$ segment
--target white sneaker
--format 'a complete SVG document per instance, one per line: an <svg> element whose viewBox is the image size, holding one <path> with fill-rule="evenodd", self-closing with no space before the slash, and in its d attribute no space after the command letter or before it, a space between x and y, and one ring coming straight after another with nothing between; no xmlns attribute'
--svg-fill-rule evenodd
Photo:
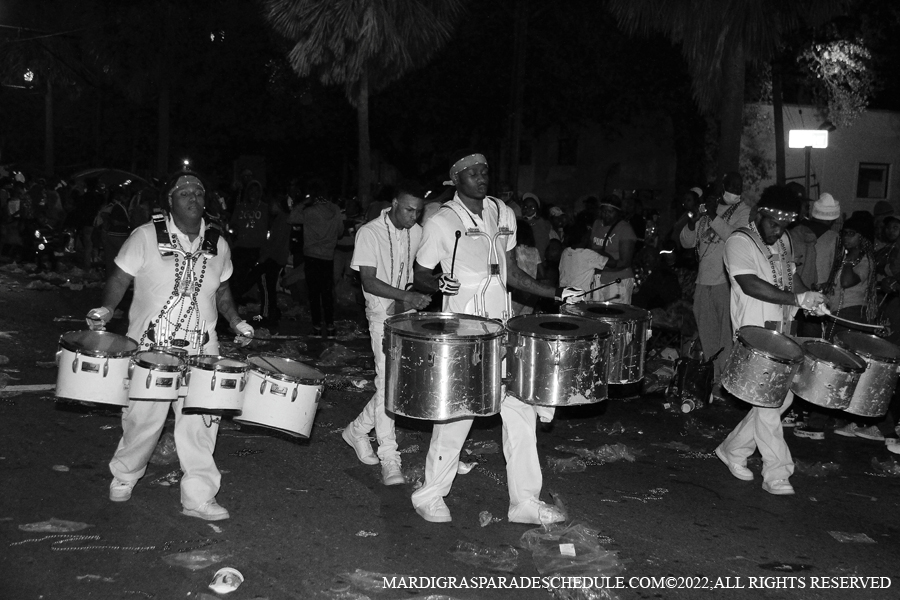
<svg viewBox="0 0 900 600"><path fill-rule="evenodd" d="M346 427L342 433L342 439L355 450L357 457L363 464L372 465L379 464L379 460L373 450L368 435L358 436L354 435L352 429L352 423Z"/></svg>
<svg viewBox="0 0 900 600"><path fill-rule="evenodd" d="M405 484L406 482L405 478L401 470L401 464L399 459L386 459L382 464L382 476L384 485L388 486Z"/></svg>
<svg viewBox="0 0 900 600"><path fill-rule="evenodd" d="M895 454L900 454L900 439L894 438L885 438L885 444L888 451Z"/></svg>
<svg viewBox="0 0 900 600"><path fill-rule="evenodd" d="M138 480L130 481L124 481L114 477L109 488L109 497L111 501L118 502L123 502L129 500L132 495L132 491Z"/></svg>
<svg viewBox="0 0 900 600"><path fill-rule="evenodd" d="M856 437L858 432L861 428L854 423L851 422L844 426L839 428L834 429L834 433L841 436L848 437Z"/></svg>
<svg viewBox="0 0 900 600"><path fill-rule="evenodd" d="M858 428L855 434L858 437L869 440L878 441L884 441L884 437L876 425L872 425L864 428Z"/></svg>
<svg viewBox="0 0 900 600"><path fill-rule="evenodd" d="M187 516L195 517L209 521L227 520L230 516L227 510L213 499L205 503L194 509L183 508L182 513Z"/></svg>
<svg viewBox="0 0 900 600"><path fill-rule="evenodd" d="M416 512L427 521L437 523L450 522L452 519L449 509L446 505L442 497L438 496L425 504L415 507Z"/></svg>
<svg viewBox="0 0 900 600"><path fill-rule="evenodd" d="M560 522L567 520L564 512L556 506L541 501L535 498L532 498L528 500L510 508L508 512L508 520L514 523L518 523L542 525Z"/></svg>

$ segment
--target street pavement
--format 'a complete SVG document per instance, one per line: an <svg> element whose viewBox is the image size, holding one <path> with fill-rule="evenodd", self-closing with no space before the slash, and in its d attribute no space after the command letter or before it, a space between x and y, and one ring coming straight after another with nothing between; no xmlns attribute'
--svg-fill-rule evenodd
<svg viewBox="0 0 900 600"><path fill-rule="evenodd" d="M297 309L276 333L293 339L258 340L244 350L225 344L228 353L275 352L316 366L324 352L329 378L309 441L223 420L214 457L223 474L218 501L232 513L228 520L211 523L180 515L177 463L150 466L127 503L108 501L109 461L121 434L117 408L56 402L52 391L19 391L16 386L54 384L57 341L62 332L85 327L78 319L99 302L100 288L69 289L52 280L44 289L26 289L36 279L0 269L0 354L10 360L0 366L0 469L0 599L130 599L221 598L207 587L219 567L234 567L246 578L230 599L541 599L552 597L548 589L528 589L547 562L522 545L522 535L537 527L506 522L507 496L499 417L477 419L464 454L466 463L478 463L469 474L458 475L447 501L454 520L448 524L429 524L416 515L409 500L414 485L384 487L378 466L361 465L339 433L371 397L372 366L362 311L344 307L341 313L342 341L310 338L310 324ZM537 431L544 473L544 500L565 505L573 532L588 526L598 568L561 572L608 574L606 595L591 596L559 591L558 598L773 599L900 598L900 477L886 474L877 464L897 467L882 443L827 435L823 442L785 436L800 467L792 479L797 495L779 498L762 491L758 458L750 463L757 480L748 483L734 478L711 452L748 410L742 403L717 403L684 416L657 394L559 411L552 427ZM430 423L403 418L396 421L404 468L412 480L421 476L430 435ZM582 472L555 472L548 463L603 446L621 460L588 459ZM53 519L88 524L84 530L66 533L23 531L20 527ZM398 589L384 589L381 576L441 578ZM446 590L451 578L479 586ZM575 561L561 546L557 566ZM170 562L180 554L194 569ZM110 329L124 332L124 320L117 319ZM577 559L584 560L583 546L576 546ZM282 295L283 308L294 302Z"/></svg>

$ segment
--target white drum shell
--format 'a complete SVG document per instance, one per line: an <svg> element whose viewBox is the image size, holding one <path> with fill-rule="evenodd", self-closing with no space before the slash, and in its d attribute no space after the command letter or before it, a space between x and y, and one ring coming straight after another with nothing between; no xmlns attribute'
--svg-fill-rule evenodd
<svg viewBox="0 0 900 600"><path fill-rule="evenodd" d="M184 368L184 363L179 357L170 355L169 363L177 363L175 364L153 363L153 355L162 353L158 351L144 351L136 354L131 360L130 374L128 386L128 395L130 400L157 401L173 402L178 399Z"/></svg>
<svg viewBox="0 0 900 600"><path fill-rule="evenodd" d="M226 369L211 364L198 362L201 360L213 358L206 356L191 356L185 370L186 392L182 412L186 414L236 414L242 411L245 389L249 367L246 363L229 359L223 359L230 363Z"/></svg>
<svg viewBox="0 0 900 600"><path fill-rule="evenodd" d="M309 438L314 423L314 419L323 390L324 374L301 363L272 355L249 356L250 368L245 389L243 410L240 416L233 418L238 422L270 428L295 437ZM290 370L295 376L282 372L276 372L280 369L284 371Z"/></svg>
<svg viewBox="0 0 900 600"><path fill-rule="evenodd" d="M137 342L126 337L107 332L80 331L67 333L61 336L57 353L58 372L55 392L56 398L120 406L128 406L128 375L131 357L138 348ZM108 352L98 349L112 346L117 347L115 351Z"/></svg>

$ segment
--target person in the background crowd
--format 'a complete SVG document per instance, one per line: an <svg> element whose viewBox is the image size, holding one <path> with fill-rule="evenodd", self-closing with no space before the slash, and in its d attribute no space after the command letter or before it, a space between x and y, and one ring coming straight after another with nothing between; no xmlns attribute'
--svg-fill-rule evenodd
<svg viewBox="0 0 900 600"><path fill-rule="evenodd" d="M890 216L894 216L895 212L893 206L886 200L878 200L873 208L875 232L875 251L880 250L883 245L883 228L885 219Z"/></svg>
<svg viewBox="0 0 900 600"><path fill-rule="evenodd" d="M590 290L595 276L599 274L606 264L608 259L590 248L591 242L591 235L589 230L576 224L572 225L566 237L571 240L571 245L565 248L562 252L559 265L559 285L563 287L576 287L585 291Z"/></svg>
<svg viewBox="0 0 900 600"><path fill-rule="evenodd" d="M599 204L599 218L594 222L591 233L592 249L608 259L601 274L595 277L592 288L604 285L608 286L593 293L592 299L597 301L614 300L619 303L630 304L634 285L634 274L632 266L636 242L636 236L630 224L623 219L622 202L618 196L608 194ZM614 283L618 279L620 283Z"/></svg>
<svg viewBox="0 0 900 600"><path fill-rule="evenodd" d="M517 221L515 256L517 266L524 272L534 279L540 279L543 274L541 267L542 261L538 250L535 246L535 242L532 230L523 219ZM510 292L514 316L533 314L538 297L526 291L514 289ZM525 201L527 206L529 201Z"/></svg>
<svg viewBox="0 0 900 600"><path fill-rule="evenodd" d="M124 244L131 231L130 217L125 203L127 199L127 191L121 186L116 186L110 191L111 201L109 207L109 211L104 213L102 228L102 235L104 250L104 261L106 273L112 273L116 256Z"/></svg>
<svg viewBox="0 0 900 600"><path fill-rule="evenodd" d="M682 292L678 277L674 270L675 260L675 242L670 240L657 252L650 252L647 247L649 273L639 290L633 295L632 304L646 310L652 310L658 308L664 309L681 298Z"/></svg>
<svg viewBox="0 0 900 600"><path fill-rule="evenodd" d="M571 223L571 219L567 213L561 208L557 206L552 206L549 211L552 228L550 234L550 240L556 239L560 241L561 245L561 249L567 245L568 241L565 237L566 233L566 229Z"/></svg>
<svg viewBox="0 0 900 600"><path fill-rule="evenodd" d="M731 351L733 334L729 309L731 293L723 259L727 239L738 228L748 226L750 211L749 206L742 201L743 181L739 173L732 172L725 175L718 193L710 193L705 196L706 202L695 212L691 213L687 223L680 232L680 240L682 247L696 249L699 265L693 302L693 312L696 320L703 353L708 359L721 350L714 362L714 380L717 394L725 363Z"/></svg>
<svg viewBox="0 0 900 600"><path fill-rule="evenodd" d="M675 221L671 230L667 234L665 238L678 242L676 248L676 263L679 267L688 268L696 268L696 253L694 248L684 248L680 242L680 235L682 230L698 211L703 197L703 189L699 187L694 187L672 201L672 210L675 216Z"/></svg>
<svg viewBox="0 0 900 600"><path fill-rule="evenodd" d="M259 261L260 251L267 238L268 232L268 218L269 208L263 197L263 188L257 180L251 180L243 187L240 201L235 205L230 224L233 236L232 249L232 257L234 272L231 285L235 300L241 304L243 295L255 284L250 272Z"/></svg>
<svg viewBox="0 0 900 600"><path fill-rule="evenodd" d="M344 231L344 222L340 208L332 202L319 190L314 197L312 204L302 212L302 224L304 228L304 265L312 323L313 335L322 336L324 332L329 337L335 337L336 333L334 326L334 264L335 248Z"/></svg>
<svg viewBox="0 0 900 600"><path fill-rule="evenodd" d="M524 194L522 198L522 218L530 227L534 241L534 245L537 249L541 260L545 260L547 244L549 244L552 227L550 223L540 215L541 205L540 200L537 195L529 192Z"/></svg>
<svg viewBox="0 0 900 600"><path fill-rule="evenodd" d="M94 247L94 219L106 202L106 198L100 188L98 178L92 178L85 181L85 192L78 201L76 213L77 219L73 225L77 228L82 250L81 260L83 268L90 269L93 263Z"/></svg>
<svg viewBox="0 0 900 600"><path fill-rule="evenodd" d="M826 283L834 261L835 249L839 243L839 234L832 227L841 214L840 203L830 194L824 193L814 202L810 204L809 216L788 228L795 251L796 276L800 278L809 289L821 289ZM800 315L798 319L798 335L805 337L821 337L824 319L806 315Z"/></svg>
<svg viewBox="0 0 900 600"><path fill-rule="evenodd" d="M253 317L250 322L255 327L277 328L281 315L277 300L277 283L282 269L286 266L290 253L290 243L291 225L288 219L287 199L283 196L269 200L269 217L270 229L268 238L261 249L259 261L251 271L251 279L256 281L261 297L259 314Z"/></svg>

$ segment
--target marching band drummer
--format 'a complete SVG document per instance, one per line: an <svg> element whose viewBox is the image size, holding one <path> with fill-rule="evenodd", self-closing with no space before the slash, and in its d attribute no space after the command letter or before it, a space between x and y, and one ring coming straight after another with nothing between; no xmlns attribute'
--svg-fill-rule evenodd
<svg viewBox="0 0 900 600"><path fill-rule="evenodd" d="M505 321L512 315L507 285L543 297L558 297L567 302L578 301L581 290L574 288L555 289L536 281L518 268L513 253L516 242L516 222L514 212L498 199L487 196L489 177L487 160L482 154L467 152L457 156L450 169L450 180L444 184L456 186L456 193L424 226L422 243L416 257L415 278L418 286L430 290L439 289L446 295L444 310ZM543 482L536 446L536 408L506 394L501 403L502 432L510 501L508 517L511 522L534 524L558 522L566 517L559 509L538 499ZM450 522L451 514L443 499L450 491L457 469L461 450L472 424L472 417L454 421L435 423L426 462L424 485L412 495L412 503L419 515L429 522ZM438 279L431 273L439 263L443 273Z"/></svg>
<svg viewBox="0 0 900 600"><path fill-rule="evenodd" d="M134 295L129 314L128 336L139 341L141 349L156 346L184 348L190 354L218 354L216 331L217 308L238 334L252 338L254 329L238 316L228 283L232 268L228 245L204 219L204 185L195 173L185 170L172 175L164 190L169 215L156 214L152 221L134 230L115 258L115 266L106 283L102 306L89 311L87 319L91 329L104 329L133 280ZM175 423L174 434L178 457L184 474L180 483L182 514L211 521L227 519L229 512L215 501L221 477L213 458L219 419L204 415L182 415L183 397L174 403ZM134 486L144 474L168 415L170 402L130 401L122 414L123 434L109 467L113 476L109 493L110 500L120 502L129 500Z"/></svg>
<svg viewBox="0 0 900 600"><path fill-rule="evenodd" d="M383 484L388 485L399 485L406 482L401 470L401 459L397 447L394 418L385 411L385 357L383 348L384 322L388 316L425 308L431 302L431 296L407 289L413 282L413 263L422 238L422 228L417 222L423 206L424 191L415 182L405 181L396 186L396 194L389 208L382 210L378 217L360 227L356 236L351 268L359 272L366 301L366 311L375 363L375 393L357 418L347 426L342 434L343 439L353 447L359 460L365 464L374 465L381 462ZM377 456L373 453L368 434L374 427L378 444Z"/></svg>
<svg viewBox="0 0 900 600"><path fill-rule="evenodd" d="M746 228L740 228L730 235L725 244L725 263L731 283L730 315L734 332L745 326L759 326L788 334L798 307L820 315L824 314L824 297L821 293L807 290L801 279L795 276L793 249L786 227L796 218L800 208L792 191L784 185L765 188L760 199L755 216ZM795 493L789 481L794 467L790 451L784 440L781 415L793 402L793 394L789 391L781 408L752 407L748 414L715 450L716 455L726 465L733 476L744 481L753 481L754 475L745 464L757 448L762 456L763 490L775 495L790 495Z"/></svg>

